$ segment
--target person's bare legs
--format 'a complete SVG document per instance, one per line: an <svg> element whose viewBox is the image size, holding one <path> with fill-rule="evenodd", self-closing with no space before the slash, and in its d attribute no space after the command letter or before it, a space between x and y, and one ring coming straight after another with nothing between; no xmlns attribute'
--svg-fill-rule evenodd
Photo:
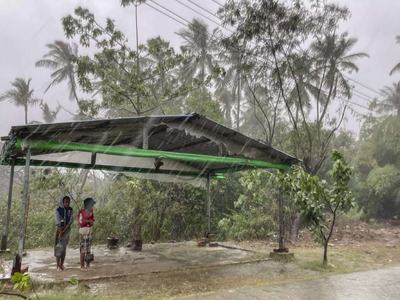
<svg viewBox="0 0 400 300"><path fill-rule="evenodd" d="M66 270L65 266L64 268L64 263L66 255L66 251L65 249L63 256L61 258L60 269L62 270Z"/></svg>
<svg viewBox="0 0 400 300"><path fill-rule="evenodd" d="M81 270L82 271L87 271L87 270L84 265L84 263L85 253L80 253Z"/></svg>
<svg viewBox="0 0 400 300"><path fill-rule="evenodd" d="M61 270L60 265L61 258L56 257L58 258L56 258L57 266L57 271L60 270Z"/></svg>
<svg viewBox="0 0 400 300"><path fill-rule="evenodd" d="M87 262L86 265L86 269L87 271L91 271L90 264L90 262Z"/></svg>

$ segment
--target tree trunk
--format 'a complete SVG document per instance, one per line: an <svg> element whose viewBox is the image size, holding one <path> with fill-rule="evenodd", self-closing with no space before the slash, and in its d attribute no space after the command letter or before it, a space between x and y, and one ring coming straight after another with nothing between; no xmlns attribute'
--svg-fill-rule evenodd
<svg viewBox="0 0 400 300"><path fill-rule="evenodd" d="M279 211L279 250L284 251L286 247L285 242L285 201L282 188L280 188L278 193Z"/></svg>
<svg viewBox="0 0 400 300"><path fill-rule="evenodd" d="M300 213L296 213L296 215L294 221L293 220L290 236L292 241L296 240L298 236L299 231L301 223L301 220L302 218Z"/></svg>
<svg viewBox="0 0 400 300"><path fill-rule="evenodd" d="M324 251L323 264L326 265L327 265L328 259L327 260L327 255L328 241L324 244Z"/></svg>
<svg viewBox="0 0 400 300"><path fill-rule="evenodd" d="M237 86L238 92L237 90L238 94L237 111L236 129L239 133L240 123L240 114L241 90L241 85L240 70L238 70L238 75L237 73L238 79L238 88ZM239 59L239 61L239 69L241 63Z"/></svg>
<svg viewBox="0 0 400 300"><path fill-rule="evenodd" d="M24 108L25 112L25 125L29 124L28 123L28 116L27 118L28 111L28 107L26 104Z"/></svg>

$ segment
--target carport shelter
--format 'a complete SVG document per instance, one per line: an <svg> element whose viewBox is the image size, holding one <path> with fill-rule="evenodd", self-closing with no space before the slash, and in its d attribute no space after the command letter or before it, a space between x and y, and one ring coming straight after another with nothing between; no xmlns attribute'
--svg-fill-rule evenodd
<svg viewBox="0 0 400 300"><path fill-rule="evenodd" d="M12 127L9 136L1 138L5 142L1 154L1 165L11 165L10 185L4 234L2 238L1 249L6 251L12 193L14 166L25 166L18 253L20 261L22 260L23 242L27 204L30 166L77 168L113 171L131 176L167 182L184 182L208 188L207 212L208 220L207 228L210 233L210 180L214 178L223 178L223 173L266 168L289 170L293 164L297 164L299 160L272 147L261 141L257 141L200 115L188 115L151 116L45 124L36 124ZM280 206L281 227L284 219L284 208L282 199ZM280 248L284 246L284 236L280 236ZM281 228L280 235L284 234Z"/></svg>

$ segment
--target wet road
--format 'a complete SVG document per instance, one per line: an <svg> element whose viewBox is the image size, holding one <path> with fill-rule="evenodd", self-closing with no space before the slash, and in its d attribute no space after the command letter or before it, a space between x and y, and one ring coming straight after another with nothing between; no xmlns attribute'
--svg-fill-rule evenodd
<svg viewBox="0 0 400 300"><path fill-rule="evenodd" d="M395 268L348 274L329 277L289 283L278 285L267 286L230 291L225 291L207 295L187 297L183 299L190 300L218 300L222 299L239 300L251 300L255 299L259 300L264 299L273 300L277 299L314 300L400 300L400 266Z"/></svg>

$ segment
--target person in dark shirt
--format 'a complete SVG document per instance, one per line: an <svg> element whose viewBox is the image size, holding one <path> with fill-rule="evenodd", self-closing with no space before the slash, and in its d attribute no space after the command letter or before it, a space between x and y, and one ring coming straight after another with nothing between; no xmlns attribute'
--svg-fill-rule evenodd
<svg viewBox="0 0 400 300"><path fill-rule="evenodd" d="M60 206L56 209L55 214L55 220L57 227L55 242L55 248L60 241L62 248L62 256L57 258L56 253L56 248L55 253L57 264L57 270L61 271L65 270L64 263L66 255L66 250L69 240L71 229L71 225L73 221L73 210L70 206L70 198L67 196L63 196L60 200Z"/></svg>

